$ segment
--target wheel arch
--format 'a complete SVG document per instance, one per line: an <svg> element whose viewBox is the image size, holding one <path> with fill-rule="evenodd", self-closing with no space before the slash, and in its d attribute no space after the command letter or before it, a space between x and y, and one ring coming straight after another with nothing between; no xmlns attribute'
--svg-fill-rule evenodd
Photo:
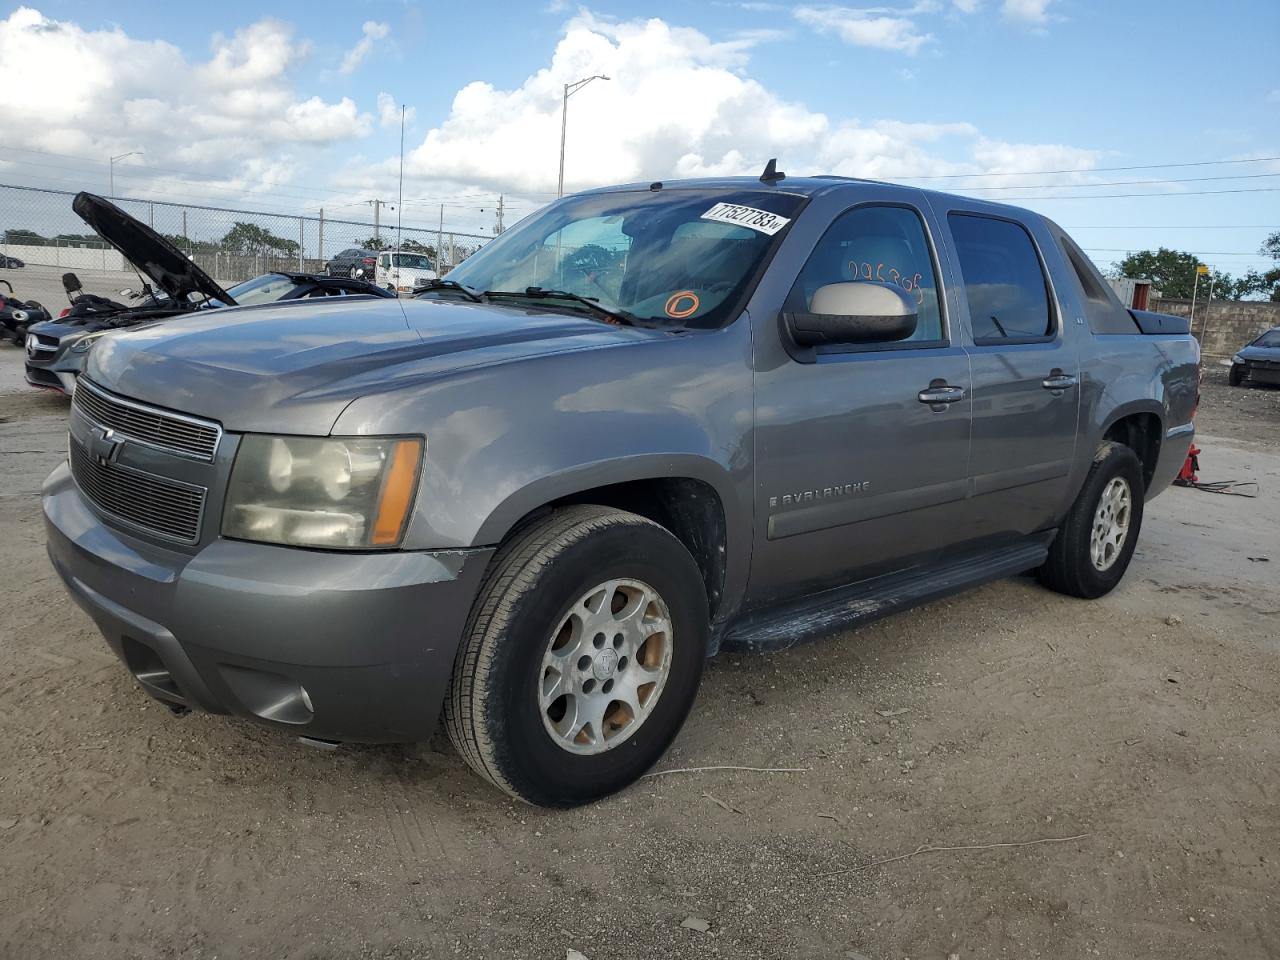
<svg viewBox="0 0 1280 960"><path fill-rule="evenodd" d="M1113 410L1103 426L1098 443L1109 441L1123 444L1134 451L1142 465L1144 483L1150 488L1158 463L1160 452L1165 436L1164 412L1160 405L1152 401L1135 401Z"/></svg>
<svg viewBox="0 0 1280 960"><path fill-rule="evenodd" d="M556 508L576 504L595 504L639 514L664 527L686 546L701 571L713 622L735 606L745 584L750 547L749 522L732 491L731 477L718 464L697 455L652 455L586 465L538 479L510 495L491 512L477 532L476 543L498 544L516 529Z"/></svg>

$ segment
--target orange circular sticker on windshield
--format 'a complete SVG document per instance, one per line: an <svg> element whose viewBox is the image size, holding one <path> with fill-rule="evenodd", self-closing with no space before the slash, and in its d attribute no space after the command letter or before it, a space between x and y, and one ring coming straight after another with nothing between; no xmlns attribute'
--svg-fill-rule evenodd
<svg viewBox="0 0 1280 960"><path fill-rule="evenodd" d="M693 291L685 290L672 294L665 303L665 312L667 316L677 319L683 319L696 313L700 307L700 299Z"/></svg>

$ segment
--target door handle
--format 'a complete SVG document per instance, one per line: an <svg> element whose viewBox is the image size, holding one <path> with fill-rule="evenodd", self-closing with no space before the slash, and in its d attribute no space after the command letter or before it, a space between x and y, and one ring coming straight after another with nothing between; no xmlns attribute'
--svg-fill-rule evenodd
<svg viewBox="0 0 1280 960"><path fill-rule="evenodd" d="M918 401L931 405L955 403L964 399L966 394L964 388L936 382L918 393Z"/></svg>
<svg viewBox="0 0 1280 960"><path fill-rule="evenodd" d="M1076 376L1067 374L1055 373L1047 377L1042 381L1042 385L1045 389L1055 391L1061 391L1077 385L1078 381Z"/></svg>

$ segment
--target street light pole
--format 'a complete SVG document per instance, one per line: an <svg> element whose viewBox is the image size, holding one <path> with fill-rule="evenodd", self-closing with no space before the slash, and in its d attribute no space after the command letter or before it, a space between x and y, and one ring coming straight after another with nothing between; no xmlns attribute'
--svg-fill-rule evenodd
<svg viewBox="0 0 1280 960"><path fill-rule="evenodd" d="M567 108L569 96L596 79L609 80L609 76L601 75L594 75L575 82L565 84L563 89L562 112L562 120L557 197L562 197L564 190L564 174L567 119Z"/></svg>
<svg viewBox="0 0 1280 960"><path fill-rule="evenodd" d="M143 151L131 151L120 155L109 158L109 182L110 190L109 194L112 199L115 199L114 182L114 164L119 161L134 155L143 155Z"/></svg>

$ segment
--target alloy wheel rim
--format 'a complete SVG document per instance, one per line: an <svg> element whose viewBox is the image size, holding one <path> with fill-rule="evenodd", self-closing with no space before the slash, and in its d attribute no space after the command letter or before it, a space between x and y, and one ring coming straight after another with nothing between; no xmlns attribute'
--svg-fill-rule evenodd
<svg viewBox="0 0 1280 960"><path fill-rule="evenodd" d="M670 612L660 595L649 585L634 579L613 579L593 587L575 600L550 637L537 678L537 695L544 728L555 744L568 752L585 755L600 754L629 739L651 715L665 687L672 664L672 632Z"/></svg>
<svg viewBox="0 0 1280 960"><path fill-rule="evenodd" d="M1132 497L1129 485L1122 477L1114 477L1106 485L1096 508L1091 532L1090 553L1092 563L1098 571L1105 572L1113 566L1119 557L1126 541L1132 514Z"/></svg>

